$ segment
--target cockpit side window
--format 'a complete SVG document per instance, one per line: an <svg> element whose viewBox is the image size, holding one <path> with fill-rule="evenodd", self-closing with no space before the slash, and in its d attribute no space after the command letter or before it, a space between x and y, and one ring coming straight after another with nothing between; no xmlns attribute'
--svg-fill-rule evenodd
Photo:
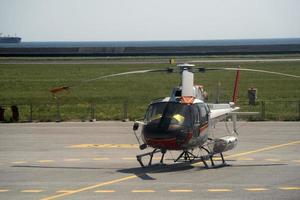
<svg viewBox="0 0 300 200"><path fill-rule="evenodd" d="M197 103L199 104L196 104L198 109L200 113L199 120L201 124L206 123L208 120L208 112L206 107L205 104L201 103Z"/></svg>

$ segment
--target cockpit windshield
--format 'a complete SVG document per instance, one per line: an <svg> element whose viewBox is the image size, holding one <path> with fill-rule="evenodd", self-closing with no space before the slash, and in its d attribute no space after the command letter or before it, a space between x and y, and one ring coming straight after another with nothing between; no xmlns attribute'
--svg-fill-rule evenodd
<svg viewBox="0 0 300 200"><path fill-rule="evenodd" d="M189 105L182 104L174 102L162 102L158 103L154 103L149 107L145 117L145 120L147 123L152 122L162 124L175 125L190 126L191 122L191 109Z"/></svg>

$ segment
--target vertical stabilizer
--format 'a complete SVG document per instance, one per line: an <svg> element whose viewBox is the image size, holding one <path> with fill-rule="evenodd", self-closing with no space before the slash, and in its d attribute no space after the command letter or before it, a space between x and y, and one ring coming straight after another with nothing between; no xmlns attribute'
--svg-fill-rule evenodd
<svg viewBox="0 0 300 200"><path fill-rule="evenodd" d="M238 89L239 82L240 76L240 72L239 68L236 72L236 76L234 85L234 89L232 98L232 102L236 103L235 104L237 103ZM240 69L240 66L239 67Z"/></svg>

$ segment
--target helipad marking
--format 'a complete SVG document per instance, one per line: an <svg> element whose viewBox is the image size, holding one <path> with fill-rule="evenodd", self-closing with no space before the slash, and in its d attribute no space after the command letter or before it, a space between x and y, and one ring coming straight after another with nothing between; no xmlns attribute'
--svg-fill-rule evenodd
<svg viewBox="0 0 300 200"><path fill-rule="evenodd" d="M270 189L264 188L245 188L246 191L261 192L259 191L267 191Z"/></svg>
<svg viewBox="0 0 300 200"><path fill-rule="evenodd" d="M130 192L135 193L153 193L156 191L154 190L146 189L148 190L133 190Z"/></svg>
<svg viewBox="0 0 300 200"><path fill-rule="evenodd" d="M12 164L23 164L28 162L26 161L16 161L12 162Z"/></svg>
<svg viewBox="0 0 300 200"><path fill-rule="evenodd" d="M173 190L169 190L169 192L174 193L186 193L193 192L193 190L189 189L171 189Z"/></svg>
<svg viewBox="0 0 300 200"><path fill-rule="evenodd" d="M231 155L226 156L223 158L227 158L238 157L251 154L260 152L265 151L271 150L287 146L293 145L300 144L300 140L296 141L291 142L278 145L275 145L267 147L262 148L255 150L245 152Z"/></svg>
<svg viewBox="0 0 300 200"><path fill-rule="evenodd" d="M102 157L98 158L92 158L92 160L96 161L109 160L110 160L110 158L104 157L100 158Z"/></svg>
<svg viewBox="0 0 300 200"><path fill-rule="evenodd" d="M51 200L67 196L78 193L94 189L96 188L105 186L114 184L128 180L133 179L139 177L136 175L133 175L125 177L118 179L117 179L110 181L104 182L97 184L85 187L75 190L71 191L73 192L64 193L47 197L40 199L43 200Z"/></svg>
<svg viewBox="0 0 300 200"><path fill-rule="evenodd" d="M139 177L136 175L130 175L132 176L127 176L122 178L116 179L111 181L103 182L93 185L81 188L78 189L68 193L64 193L56 195L49 196L42 199L40 200L51 200L56 199L67 196L90 190L100 187L101 187L118 183L133 179ZM224 157L226 158L235 157L238 157L246 155L260 152L274 149L283 147L300 143L300 139L299 141L296 141L288 143L277 145L267 147L249 151L241 153L233 154L229 156Z"/></svg>
<svg viewBox="0 0 300 200"><path fill-rule="evenodd" d="M97 190L93 192L97 193L113 193L117 191L114 190Z"/></svg>
<svg viewBox="0 0 300 200"><path fill-rule="evenodd" d="M280 190L300 190L300 187L279 187Z"/></svg>
<svg viewBox="0 0 300 200"><path fill-rule="evenodd" d="M39 193L44 191L45 190L37 189L30 189L26 190L23 190L20 192L25 193Z"/></svg>
<svg viewBox="0 0 300 200"><path fill-rule="evenodd" d="M41 163L50 163L55 161L53 160L39 160L36 162Z"/></svg>
<svg viewBox="0 0 300 200"><path fill-rule="evenodd" d="M70 193L74 191L75 190L61 190L57 191L57 193Z"/></svg>
<svg viewBox="0 0 300 200"><path fill-rule="evenodd" d="M281 159L277 159L269 158L270 159L265 159L265 161L275 162L279 162L280 160Z"/></svg>
<svg viewBox="0 0 300 200"><path fill-rule="evenodd" d="M67 146L69 148L132 148L134 149L139 148L139 145L137 144L79 144L75 145Z"/></svg>
<svg viewBox="0 0 300 200"><path fill-rule="evenodd" d="M238 160L245 161L253 161L255 159L248 157L241 157L239 158L238 159Z"/></svg>
<svg viewBox="0 0 300 200"><path fill-rule="evenodd" d="M209 189L206 191L211 192L232 192L232 189Z"/></svg>
<svg viewBox="0 0 300 200"><path fill-rule="evenodd" d="M9 192L11 190L7 189L0 189L0 193Z"/></svg>
<svg viewBox="0 0 300 200"><path fill-rule="evenodd" d="M69 159L64 159L64 161L71 162L78 161L82 160L78 158L67 158Z"/></svg>
<svg viewBox="0 0 300 200"><path fill-rule="evenodd" d="M122 160L136 160L136 157L123 157Z"/></svg>

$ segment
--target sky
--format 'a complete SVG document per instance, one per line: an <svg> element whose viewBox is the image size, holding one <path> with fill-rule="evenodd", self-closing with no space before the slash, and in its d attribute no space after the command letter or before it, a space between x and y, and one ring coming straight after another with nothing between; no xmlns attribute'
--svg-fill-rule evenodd
<svg viewBox="0 0 300 200"><path fill-rule="evenodd" d="M165 40L204 40L227 39L285 38L300 38L300 0L0 0L0 33L20 36L25 41L142 41Z"/></svg>

